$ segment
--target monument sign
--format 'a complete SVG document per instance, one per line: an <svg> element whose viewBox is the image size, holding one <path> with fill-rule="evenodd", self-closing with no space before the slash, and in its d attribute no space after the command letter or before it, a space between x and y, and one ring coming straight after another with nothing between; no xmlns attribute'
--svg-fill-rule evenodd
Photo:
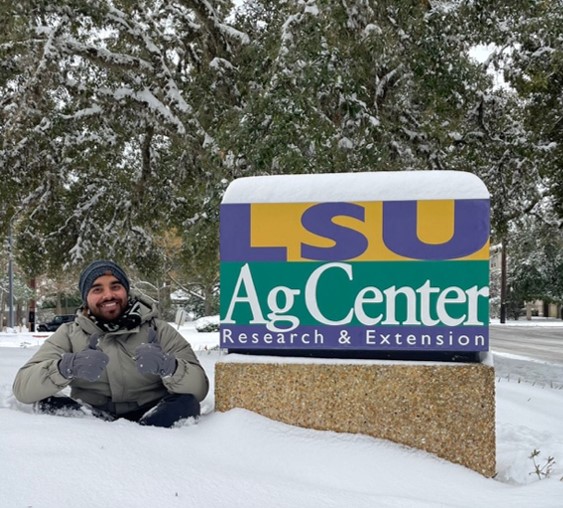
<svg viewBox="0 0 563 508"><path fill-rule="evenodd" d="M452 171L403 171L387 172L273 176L243 178L233 181L226 191L221 207L221 346L234 352L238 350L299 351L354 351L417 351L477 353L488 350L489 250L489 193L481 180L471 173Z"/></svg>

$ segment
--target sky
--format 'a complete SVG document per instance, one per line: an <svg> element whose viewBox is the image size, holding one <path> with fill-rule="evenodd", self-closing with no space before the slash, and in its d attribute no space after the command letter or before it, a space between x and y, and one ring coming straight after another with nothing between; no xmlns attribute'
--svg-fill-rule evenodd
<svg viewBox="0 0 563 508"><path fill-rule="evenodd" d="M473 58L480 63L485 63L487 60L495 50L498 50L498 47L493 44L488 45L478 45L473 47L469 54ZM487 69L487 73L493 77L494 83L494 88L509 88L509 86L504 79L501 71L495 70L490 64Z"/></svg>
<svg viewBox="0 0 563 508"><path fill-rule="evenodd" d="M181 326L180 331L192 345L211 379L211 392L202 404L203 415L197 422L187 421L172 429L144 427L128 421L104 422L88 415L69 417L33 414L30 406L16 402L10 390L17 369L35 352L44 339L25 332L0 334L0 504L2 508L118 507L183 508L291 508L436 508L515 507L554 508L563 506L563 366L493 352L496 380L497 477L488 479L475 472L422 451L367 436L299 428L278 422L239 408L224 413L214 412L214 364L224 360L224 353L218 350L219 333L198 333L193 322ZM547 477L538 478L531 455L534 450L540 451L535 463L545 467L550 456L555 460Z"/></svg>

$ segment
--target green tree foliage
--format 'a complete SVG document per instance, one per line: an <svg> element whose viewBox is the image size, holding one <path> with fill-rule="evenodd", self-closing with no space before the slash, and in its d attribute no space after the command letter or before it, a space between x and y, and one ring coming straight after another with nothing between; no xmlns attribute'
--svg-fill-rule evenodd
<svg viewBox="0 0 563 508"><path fill-rule="evenodd" d="M532 2L527 18L520 17L515 28L518 38L513 42L514 48L510 57L512 61L510 67L506 67L505 78L526 101L526 123L535 134L538 145L545 153L542 175L546 187L545 192L554 197L554 208L563 226L563 181L561 177L563 170L563 24L563 2L559 1Z"/></svg>
<svg viewBox="0 0 563 508"><path fill-rule="evenodd" d="M559 221L563 221L563 184L561 179L563 147L563 41L562 33L563 21L563 2L559 0L517 0L507 1L479 0L464 0L456 2L459 10L472 28L468 33L474 43L488 45L492 53L486 63L489 69L501 73L512 94L518 98L522 116L520 123L524 132L523 138L530 149L529 159L537 164L541 183L539 189L543 196L549 196Z"/></svg>
<svg viewBox="0 0 563 508"><path fill-rule="evenodd" d="M477 99L476 93L488 83L468 54L469 46L457 33L455 15L420 1L354 1L294 2L266 0L250 2L236 17L237 27L251 35L251 43L242 49L239 71L245 82L239 86L242 96L241 109L232 111L221 139L233 175L312 172L423 169L444 169L447 152L453 141L449 135L463 119L463 114Z"/></svg>
<svg viewBox="0 0 563 508"><path fill-rule="evenodd" d="M505 84L502 93L511 104L496 116L493 123L499 126L495 140L483 153L487 155L494 154L497 165L493 160L484 178L491 188L500 190L493 192L493 224L496 241L503 240L508 247L509 274L508 279L513 299L530 300L538 297L550 301L561 301L560 280L563 268L556 245L560 247L563 240L563 187L562 180L563 102L561 93L563 82L563 3L559 0L520 0L495 2L490 0L463 0L455 3L472 29L466 31L473 43L487 45L491 53L484 65L490 71L502 75Z"/></svg>
<svg viewBox="0 0 563 508"><path fill-rule="evenodd" d="M520 218L514 222L508 235L508 250L510 254L508 261L508 304L516 313L522 309L524 302L529 302L540 299L549 302L563 303L563 237L556 225L540 219L532 214Z"/></svg>
<svg viewBox="0 0 563 508"><path fill-rule="evenodd" d="M5 234L11 218L16 232L18 264L27 275L61 272L103 255L132 265L140 275L151 274L150 280L165 280L167 272L182 270L201 294L216 295L218 254L218 209L223 191L232 179L247 175L420 169L473 171L484 180L492 194L492 221L495 240L508 241L519 220L526 215L557 227L563 216L561 173L561 54L561 1L539 0L458 0L445 2L421 0L248 0L232 14L230 0L77 0L0 2L0 169L2 173L0 227ZM482 65L469 55L476 44L493 44L491 57ZM174 230L183 242L171 258L161 239ZM502 71L508 86L499 89L489 71Z"/></svg>
<svg viewBox="0 0 563 508"><path fill-rule="evenodd" d="M180 214L192 216L200 201L198 193L218 149L212 135L208 109L210 91L203 95L197 73L213 74L215 59L229 57L231 48L244 41L244 36L222 23L230 4L217 2L215 8L200 0L170 2L154 1L141 2L77 1L4 3L11 34L24 27L18 48L12 41L3 46L2 63L12 69L11 76L0 84L3 94L0 162L8 185L4 188L9 204L8 217L18 210L19 261L29 273L56 272L63 263L81 264L95 256L110 256L147 269L156 269L162 258L155 237Z"/></svg>

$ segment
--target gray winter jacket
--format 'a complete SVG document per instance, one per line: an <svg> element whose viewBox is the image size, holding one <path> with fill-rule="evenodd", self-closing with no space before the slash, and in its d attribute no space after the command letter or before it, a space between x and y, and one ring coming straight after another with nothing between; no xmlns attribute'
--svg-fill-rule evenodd
<svg viewBox="0 0 563 508"><path fill-rule="evenodd" d="M140 297L142 305L142 321L140 326L131 330L122 329L115 332L104 332L82 312L78 313L75 322L62 325L52 336L48 338L32 358L18 371L13 386L14 395L22 403L32 403L55 394L70 385L72 398L89 404L96 408L108 410L118 415L132 411L145 404L159 400L169 393L192 393L200 402L206 396L209 386L207 377L189 343L168 323L155 318L156 310ZM100 379L94 382L78 379L65 379L58 370L58 363L63 353L82 351L88 347L88 340L92 334L100 334L97 348L108 355L109 362ZM149 330L152 325L156 328L158 340L166 353L173 353L177 360L177 368L173 375L165 378L155 375L140 374L137 370L134 357L136 348L143 343L149 342Z"/></svg>

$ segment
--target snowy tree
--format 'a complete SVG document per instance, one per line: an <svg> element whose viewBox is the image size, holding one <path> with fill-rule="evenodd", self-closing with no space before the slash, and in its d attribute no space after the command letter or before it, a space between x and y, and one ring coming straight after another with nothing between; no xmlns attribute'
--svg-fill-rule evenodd
<svg viewBox="0 0 563 508"><path fill-rule="evenodd" d="M21 209L16 226L20 243L19 260L28 272L57 272L63 263L80 264L93 257L106 256L128 261L147 270L158 267L161 256L155 236L181 213L192 218L202 198L200 193L218 149L213 137L215 111L209 112L210 98L221 94L215 89L203 90L197 78L198 72L218 76L227 66L232 49L246 40L244 36L223 23L230 3L187 0L174 2L70 1L55 2L21 2L14 5L3 2L10 25L24 30L15 43L10 30L3 45L2 66L11 68L11 75L0 84L3 93L0 162L5 180L6 218Z"/></svg>
<svg viewBox="0 0 563 508"><path fill-rule="evenodd" d="M222 193L232 178L263 174L422 169L454 169L477 173L491 190L494 241L507 244L521 216L530 215L557 225L562 216L561 167L561 2L458 0L449 2L412 0L246 0L232 17L230 1L180 0L80 0L0 2L3 12L0 37L0 169L2 173L0 227L5 234L10 218L14 226L19 264L28 275L55 273L103 255L131 264L140 278L150 274L153 282L182 269L201 294L215 295L217 283L218 209ZM491 58L483 64L471 59L470 50L477 44L494 44ZM162 238L174 230L182 246L171 259ZM490 68L502 71L511 88L495 88Z"/></svg>
<svg viewBox="0 0 563 508"><path fill-rule="evenodd" d="M509 297L521 307L523 302L539 299L549 302L563 303L563 237L555 225L539 220L535 215L521 217L514 225L510 234L508 268Z"/></svg>
<svg viewBox="0 0 563 508"><path fill-rule="evenodd" d="M561 92L563 85L563 3L559 0L518 0L497 2L490 0L464 0L456 3L470 27L466 32L474 43L486 45L492 53L485 64L490 70L502 74L505 82L521 101L522 119L526 136L525 140L533 152L530 157L538 161L539 173L542 180L541 191L543 196L552 196L554 209L563 225L563 184L561 179L563 147L563 96Z"/></svg>
<svg viewBox="0 0 563 508"><path fill-rule="evenodd" d="M290 2L275 0L247 2L236 18L238 27L251 36L251 43L244 48L239 69L247 84L241 84L242 109L232 111L221 140L225 150L225 160L233 175L282 173L406 169L444 169L448 148L453 142L450 135L461 124L463 111L474 101L476 92L486 84L486 79L468 55L469 45L456 32L455 19L446 9L433 8L428 1L362 1Z"/></svg>
<svg viewBox="0 0 563 508"><path fill-rule="evenodd" d="M517 252L509 252L509 282L517 282L510 287L526 288L521 293L529 296L540 286L539 279L545 286L545 292L549 293L556 283L543 273L535 274L540 256L542 271L547 265L549 247L551 240L561 241L563 221L563 189L560 176L563 134L563 104L561 90L563 79L563 40L560 33L563 22L563 3L559 1L518 0L505 2L463 0L453 3L465 22L464 31L472 43L485 45L491 53L484 65L487 70L502 75L506 84L504 94L510 105L493 122L501 127L495 136L501 141L488 146L487 154L496 152L504 146L506 150L501 157L494 156L503 166L492 164L483 175L493 190L493 224L497 241ZM533 250L522 256L522 243L512 241L515 232L522 226L523 216L537 223L532 228L529 224L524 228L527 234L534 234Z"/></svg>

